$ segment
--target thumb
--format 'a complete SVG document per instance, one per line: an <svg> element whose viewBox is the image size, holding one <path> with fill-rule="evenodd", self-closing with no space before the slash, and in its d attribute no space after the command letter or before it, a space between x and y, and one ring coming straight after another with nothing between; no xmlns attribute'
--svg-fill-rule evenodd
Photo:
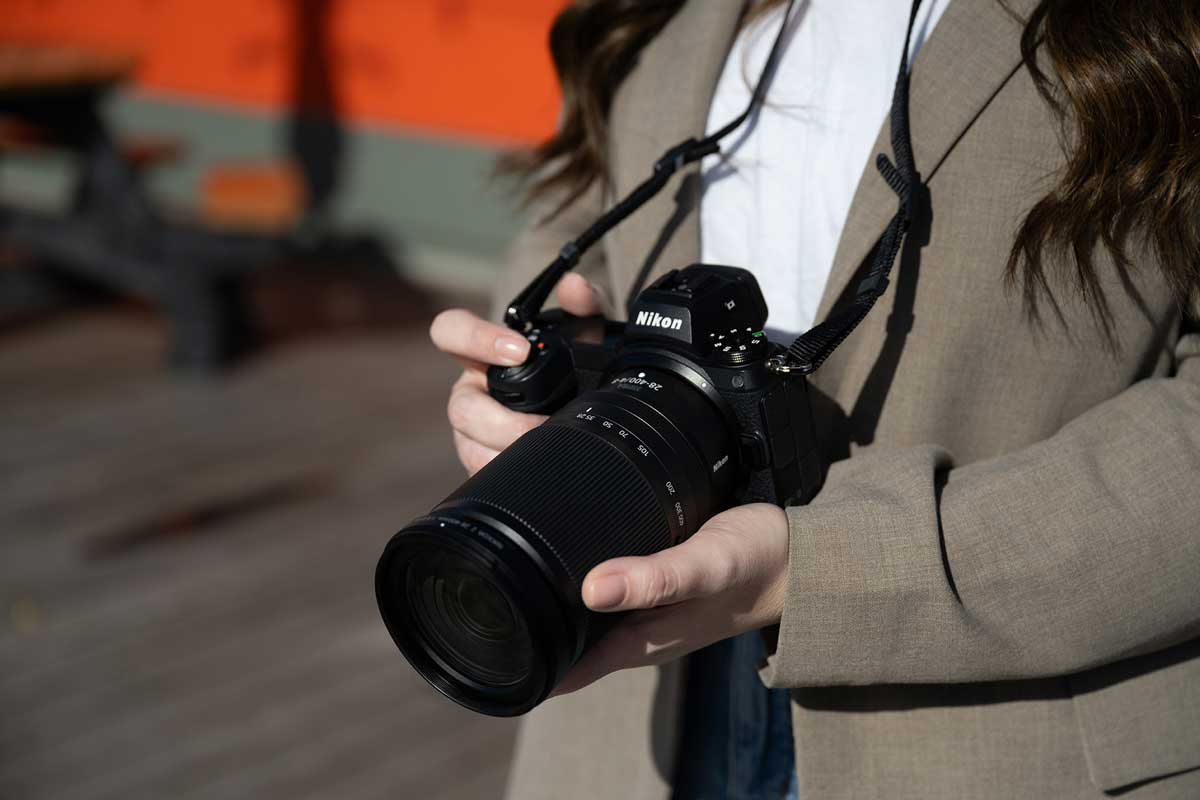
<svg viewBox="0 0 1200 800"><path fill-rule="evenodd" d="M573 273L567 273L558 284L556 290L559 305L564 311L577 316L589 316L603 313L603 296L599 289L580 275Z"/></svg>
<svg viewBox="0 0 1200 800"><path fill-rule="evenodd" d="M782 508L764 503L754 503L733 508L714 516L684 542L648 556L619 557L596 565L586 577L581 589L586 606L596 611L647 609L720 593L770 576L772 566L786 565L788 556L788 522Z"/></svg>
<svg viewBox="0 0 1200 800"><path fill-rule="evenodd" d="M721 591L732 582L736 574L735 564L728 549L723 547L720 537L699 532L685 542L649 556L616 558L597 566L585 578L582 594L586 605L595 611L612 611L654 608Z"/></svg>

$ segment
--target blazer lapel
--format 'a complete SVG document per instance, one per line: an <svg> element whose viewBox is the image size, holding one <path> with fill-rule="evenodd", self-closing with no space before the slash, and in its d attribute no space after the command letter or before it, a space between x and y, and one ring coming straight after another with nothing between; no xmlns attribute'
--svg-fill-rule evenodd
<svg viewBox="0 0 1200 800"><path fill-rule="evenodd" d="M952 148L1005 83L1020 67L1019 39L1023 25L996 0L953 0L927 42L923 45L913 66L910 90L910 124L916 165L924 180L929 181ZM818 320L826 317L873 248L897 208L897 199L876 170L873 155L862 174L846 221L818 313ZM890 118L883 125L872 153L891 153ZM1036 0L1008 0L1014 14L1023 15L1032 10Z"/></svg>

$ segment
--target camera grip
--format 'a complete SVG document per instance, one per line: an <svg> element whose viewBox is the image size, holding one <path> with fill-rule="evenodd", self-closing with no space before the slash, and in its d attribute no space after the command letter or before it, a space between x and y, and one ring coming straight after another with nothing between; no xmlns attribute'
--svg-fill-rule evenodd
<svg viewBox="0 0 1200 800"><path fill-rule="evenodd" d="M733 409L742 430L756 432L743 436L747 463L755 466L747 470L745 486L738 494L738 503L767 502L781 507L808 503L823 484L823 466L816 444L808 396L807 381L798 375L773 382L759 391L725 395Z"/></svg>
<svg viewBox="0 0 1200 800"><path fill-rule="evenodd" d="M552 330L530 334L531 353L524 364L510 367L490 367L487 374L489 394L511 410L527 413L551 414L579 392L571 348L558 332Z"/></svg>

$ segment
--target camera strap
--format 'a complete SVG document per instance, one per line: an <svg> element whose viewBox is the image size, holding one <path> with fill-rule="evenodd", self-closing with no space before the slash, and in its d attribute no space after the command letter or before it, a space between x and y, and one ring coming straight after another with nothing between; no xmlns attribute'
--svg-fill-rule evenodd
<svg viewBox="0 0 1200 800"><path fill-rule="evenodd" d="M890 134L895 164L883 152L877 155L875 165L888 185L899 197L899 207L873 251L872 264L863 280L859 283L853 301L830 313L828 318L794 340L784 358L775 364L777 371L807 374L816 370L849 335L865 317L888 287L890 273L914 218L920 211L926 189L915 167L909 121L909 81L908 52L921 0L914 0L911 11L891 106Z"/></svg>
<svg viewBox="0 0 1200 800"><path fill-rule="evenodd" d="M782 50L782 43L797 0L788 0L780 27L773 42L766 62L744 111L718 130L702 138L691 137L671 147L655 162L651 176L601 216L577 238L564 245L557 256L508 306L505 313L505 323L514 330L527 331L561 277L576 266L583 254L609 231L659 193L678 170L707 156L720 152L719 142L744 124L762 103Z"/></svg>
<svg viewBox="0 0 1200 800"><path fill-rule="evenodd" d="M890 272L914 217L924 187L916 170L911 146L908 113L909 76L908 52L921 0L913 1L892 102L890 131L895 164L882 152L876 159L876 167L899 198L899 208L876 247L871 268L859 284L854 300L793 341L786 354L771 364L777 372L809 374L816 369L859 324L888 286ZM720 151L720 141L743 125L763 102L782 50L782 43L797 0L788 0L782 21L749 102L744 111L720 129L702 138L692 137L669 148L655 163L651 176L601 216L577 238L564 245L555 259L507 306L504 323L515 330L527 331L561 277L577 265L583 254L613 228L659 193L678 169Z"/></svg>

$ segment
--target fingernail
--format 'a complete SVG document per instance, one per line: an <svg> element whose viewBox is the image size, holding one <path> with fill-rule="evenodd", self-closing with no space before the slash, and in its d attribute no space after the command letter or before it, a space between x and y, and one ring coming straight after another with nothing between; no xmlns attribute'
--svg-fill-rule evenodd
<svg viewBox="0 0 1200 800"><path fill-rule="evenodd" d="M613 608L621 604L626 595L627 587L626 578L622 575L609 575L596 580L591 586L589 606L596 610L603 610Z"/></svg>
<svg viewBox="0 0 1200 800"><path fill-rule="evenodd" d="M507 365L515 365L523 363L529 350L529 344L527 340L521 337L513 336L499 336L495 342L495 351L500 362Z"/></svg>

